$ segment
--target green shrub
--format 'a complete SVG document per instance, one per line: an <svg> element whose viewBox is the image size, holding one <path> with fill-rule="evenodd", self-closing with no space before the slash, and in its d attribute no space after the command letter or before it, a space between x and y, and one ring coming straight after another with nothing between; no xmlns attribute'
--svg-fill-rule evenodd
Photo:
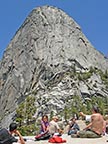
<svg viewBox="0 0 108 144"><path fill-rule="evenodd" d="M19 130L21 131L22 135L34 135L32 134L36 131L35 120L33 117L36 111L35 101L35 97L31 96L28 96L25 100L25 101L20 104L16 110L16 122L17 122L19 126Z"/></svg>

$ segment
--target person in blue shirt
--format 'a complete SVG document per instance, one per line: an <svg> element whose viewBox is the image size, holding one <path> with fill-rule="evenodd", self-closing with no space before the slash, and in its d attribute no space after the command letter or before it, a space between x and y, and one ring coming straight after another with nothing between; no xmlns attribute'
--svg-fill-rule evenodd
<svg viewBox="0 0 108 144"><path fill-rule="evenodd" d="M68 135L75 134L80 130L79 126L76 122L76 119L75 118L71 118L69 125Z"/></svg>

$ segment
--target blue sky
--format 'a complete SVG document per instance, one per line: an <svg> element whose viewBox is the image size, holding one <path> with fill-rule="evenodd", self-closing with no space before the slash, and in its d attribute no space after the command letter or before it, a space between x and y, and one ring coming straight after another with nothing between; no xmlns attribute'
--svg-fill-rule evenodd
<svg viewBox="0 0 108 144"><path fill-rule="evenodd" d="M32 10L34 8L39 6L48 5L55 6L61 9L67 13L70 16L79 24L82 30L85 35L95 48L106 56L108 56L108 9L108 0L0 0L0 59L2 58L3 54L3 53L13 37L20 26L21 26L28 15Z"/></svg>

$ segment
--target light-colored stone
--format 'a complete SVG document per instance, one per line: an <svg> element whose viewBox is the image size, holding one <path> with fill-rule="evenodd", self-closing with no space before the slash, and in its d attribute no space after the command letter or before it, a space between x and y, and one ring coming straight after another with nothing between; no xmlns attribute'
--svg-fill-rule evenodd
<svg viewBox="0 0 108 144"><path fill-rule="evenodd" d="M51 110L56 111L62 111L67 103L66 104L66 100L71 100L73 96L78 95L82 97L86 95L98 95L97 91L104 96L108 96L108 91L103 83L99 79L97 84L94 80L89 79L91 83L84 82L85 91L80 87L80 83L76 77L71 77L66 74L75 70L80 73L87 71L91 66L104 70L108 70L108 59L105 58L103 54L96 50L87 39L82 32L80 26L70 17L66 13L59 9L55 7L49 6L45 6L36 8L32 11L18 30L8 46L4 54L3 58L0 62L0 118L2 127L8 127L9 123L11 123L13 117L13 114L18 106L26 97L26 96L35 92L36 102L36 106L38 107L37 112L41 111L50 113ZM94 83L98 88L94 87ZM98 76L95 76L95 79L98 78Z"/></svg>
<svg viewBox="0 0 108 144"><path fill-rule="evenodd" d="M66 143L63 144L105 144L106 143L107 144L106 140L107 141L108 140L108 136L104 136L101 138L93 138L95 139L89 138L91 139L85 138L71 138L71 136L69 136L65 134L61 137L66 140ZM27 144L49 144L48 140L34 141L34 137L33 136L31 137L25 137L28 139L26 143Z"/></svg>

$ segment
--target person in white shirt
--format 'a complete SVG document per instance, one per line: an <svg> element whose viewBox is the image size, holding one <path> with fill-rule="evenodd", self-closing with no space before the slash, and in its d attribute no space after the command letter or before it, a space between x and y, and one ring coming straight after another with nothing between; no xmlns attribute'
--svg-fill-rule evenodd
<svg viewBox="0 0 108 144"><path fill-rule="evenodd" d="M63 131L61 130L57 122L58 122L59 118L58 120L58 116L53 116L52 119L49 124L49 133L52 135L61 135Z"/></svg>

